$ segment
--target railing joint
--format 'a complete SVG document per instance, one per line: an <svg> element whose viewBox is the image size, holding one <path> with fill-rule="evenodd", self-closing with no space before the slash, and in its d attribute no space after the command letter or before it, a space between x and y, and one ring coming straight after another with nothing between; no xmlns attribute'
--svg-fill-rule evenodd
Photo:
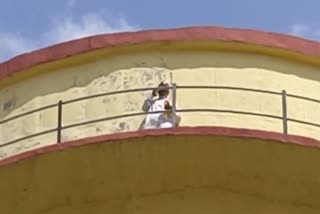
<svg viewBox="0 0 320 214"><path fill-rule="evenodd" d="M61 143L61 139L62 123L62 112L63 102L61 99L58 103L58 111L57 126L57 143Z"/></svg>
<svg viewBox="0 0 320 214"><path fill-rule="evenodd" d="M282 112L283 128L283 132L284 134L288 134L288 125L287 110L287 95L286 90L282 90Z"/></svg>

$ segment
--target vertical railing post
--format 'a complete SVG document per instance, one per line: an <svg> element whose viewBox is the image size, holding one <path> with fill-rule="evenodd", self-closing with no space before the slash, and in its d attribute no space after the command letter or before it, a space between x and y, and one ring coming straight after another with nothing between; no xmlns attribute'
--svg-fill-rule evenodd
<svg viewBox="0 0 320 214"><path fill-rule="evenodd" d="M57 143L61 143L61 138L62 122L62 110L63 102L60 100L58 103L58 111L57 126Z"/></svg>
<svg viewBox="0 0 320 214"><path fill-rule="evenodd" d="M284 134L288 134L288 126L287 111L287 94L285 90L282 90L282 112L283 128L283 132Z"/></svg>
<svg viewBox="0 0 320 214"><path fill-rule="evenodd" d="M174 83L172 83L172 113L171 111L172 117L172 122L174 128L176 125L176 84Z"/></svg>

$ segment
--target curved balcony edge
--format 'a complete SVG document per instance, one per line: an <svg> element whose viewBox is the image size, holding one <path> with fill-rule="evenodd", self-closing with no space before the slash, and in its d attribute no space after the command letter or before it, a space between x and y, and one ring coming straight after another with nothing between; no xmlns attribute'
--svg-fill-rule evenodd
<svg viewBox="0 0 320 214"><path fill-rule="evenodd" d="M272 48L293 53L305 55L311 58L316 57L316 64L320 55L320 42L309 40L290 35L246 29L218 27L214 26L200 26L198 27L186 27L170 29L150 30L99 35L73 40L54 45L28 53L19 55L7 61L0 63L0 80L17 73L27 70L32 67L60 60L69 57L80 55L88 52L106 48L112 48L137 44L155 42L194 41L211 41L236 42Z"/></svg>
<svg viewBox="0 0 320 214"><path fill-rule="evenodd" d="M208 126L190 127L182 127L163 129L154 129L110 134L91 137L76 140L47 146L22 153L0 160L0 167L9 165L21 161L33 158L38 156L76 147L93 144L102 143L109 143L117 141L148 137L153 137L169 135L172 136L215 136L239 138L246 138L255 139L280 143L290 144L314 148L320 148L320 141L312 138L294 135L289 135L276 132L267 131L252 129L221 127Z"/></svg>

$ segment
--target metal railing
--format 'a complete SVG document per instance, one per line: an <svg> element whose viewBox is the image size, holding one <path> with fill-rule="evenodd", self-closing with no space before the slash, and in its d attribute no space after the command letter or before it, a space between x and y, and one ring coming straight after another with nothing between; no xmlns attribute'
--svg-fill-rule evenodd
<svg viewBox="0 0 320 214"><path fill-rule="evenodd" d="M256 116L282 120L283 132L284 134L288 134L288 122L293 122L316 127L320 127L320 124L308 122L288 117L287 108L287 99L288 97L314 102L320 104L320 100L291 94L288 94L284 89L280 92L248 88L240 87L218 86L177 86L176 84L172 84L172 86L166 88L172 90L172 112L173 114L181 112L205 112L224 113ZM176 109L176 104L177 98L176 94L177 90L185 90L183 89L204 90L202 89L219 90L226 90L241 91L257 93L269 94L277 96L281 99L282 116L252 112L226 109L197 108L189 109ZM56 128L50 129L19 138L11 141L0 144L0 148L11 145L15 143L37 137L43 135L55 132L57 133L57 143L61 143L62 141L61 137L62 131L68 129L76 127L115 119L146 115L151 113L142 112L136 113L131 113L101 118L63 126L63 107L69 104L100 97L130 93L148 91L156 88L139 88L137 89L123 90L111 92L95 94L65 101L60 101L56 104L53 104L41 107L0 121L0 125L16 120L29 115L35 113L54 108L57 108L57 124ZM161 113L165 111L159 111L157 112L153 112L150 114ZM173 117L173 124L175 124L175 117Z"/></svg>

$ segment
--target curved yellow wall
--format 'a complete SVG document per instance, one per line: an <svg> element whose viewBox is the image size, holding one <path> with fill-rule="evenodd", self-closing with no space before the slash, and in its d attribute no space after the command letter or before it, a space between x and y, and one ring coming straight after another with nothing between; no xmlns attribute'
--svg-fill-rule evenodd
<svg viewBox="0 0 320 214"><path fill-rule="evenodd" d="M179 85L216 85L253 88L280 92L285 89L288 93L320 99L320 72L318 67L267 55L231 51L196 49L180 50L178 45L171 44L169 50L149 49L132 52L122 52L110 54L103 54L96 58L88 60L76 57L67 60L59 66L49 64L42 67L33 69L42 71L36 75L5 87L0 92L1 105L0 114L2 119L8 118L14 115L46 105L56 103L60 100L67 100L92 94L104 92L155 86L162 80L172 81ZM177 96L178 107L182 109L187 108L214 108L245 111L281 116L281 96L256 93L221 90L203 90L179 89ZM97 98L66 105L63 112L63 124L66 125L78 122L126 113L140 112L142 103L149 92L128 94ZM268 118L229 114L213 113L181 113L182 119L181 126L216 126L237 127L282 132L282 121ZM47 129L55 128L57 124L57 109L53 108L7 123L0 125L0 142L2 143ZM63 141L68 141L85 137L117 132L137 130L142 123L143 117L133 117L98 123L70 129L64 131L62 137ZM311 102L288 98L288 117L316 123L320 120L320 106ZM0 158L8 156L56 142L56 132L8 146L0 149ZM289 133L320 139L320 129L309 126L289 123Z"/></svg>
<svg viewBox="0 0 320 214"><path fill-rule="evenodd" d="M286 213L295 214L314 214L319 213L320 207L318 196L320 191L318 183L320 178L320 172L315 168L320 162L319 150L308 147L303 147L289 143L280 143L276 141L203 135L191 135L185 136L162 135L109 142L101 142L74 147L44 154L7 166L3 166L0 171L0 204L2 213L45 214L103 214L108 213L171 214L182 213L191 214L200 213L205 214L218 213L222 214L241 213L282 214Z"/></svg>

